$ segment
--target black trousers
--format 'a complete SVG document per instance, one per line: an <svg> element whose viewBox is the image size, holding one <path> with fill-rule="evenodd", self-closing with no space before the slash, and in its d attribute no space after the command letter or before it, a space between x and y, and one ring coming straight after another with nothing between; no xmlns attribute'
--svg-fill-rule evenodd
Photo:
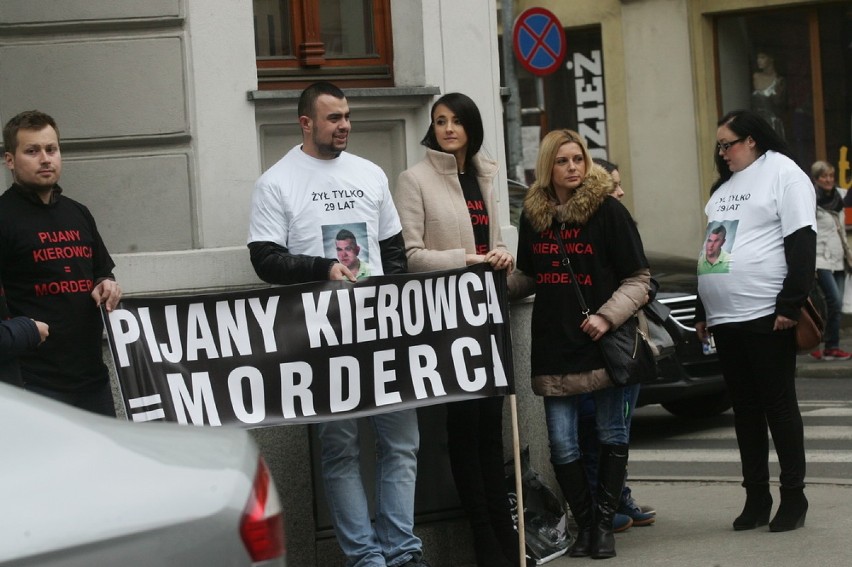
<svg viewBox="0 0 852 567"><path fill-rule="evenodd" d="M733 405L736 435L742 463L743 484L746 488L767 485L769 481L768 453L769 449L767 426L771 434L780 465L780 483L783 488L803 488L806 469L803 424L798 404L795 385L796 352L794 330L771 331L772 317L743 324L727 324L714 326L711 330L714 336L724 377Z"/></svg>
<svg viewBox="0 0 852 567"><path fill-rule="evenodd" d="M516 565L518 540L511 514L505 480L502 429L503 396L497 396L447 404L447 434L450 463L456 487L462 504L468 516L472 530L478 565L500 565L507 561Z"/></svg>

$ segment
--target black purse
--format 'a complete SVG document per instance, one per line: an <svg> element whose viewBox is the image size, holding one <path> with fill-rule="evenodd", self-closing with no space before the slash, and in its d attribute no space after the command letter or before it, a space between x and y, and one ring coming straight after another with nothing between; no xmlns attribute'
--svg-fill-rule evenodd
<svg viewBox="0 0 852 567"><path fill-rule="evenodd" d="M597 341L607 373L615 386L625 386L652 382L657 379L656 361L647 337L638 326L638 318L634 315L617 328L611 329ZM583 296L564 246L559 227L555 221L553 227L562 257L562 264L569 272L583 315L587 320L591 314Z"/></svg>

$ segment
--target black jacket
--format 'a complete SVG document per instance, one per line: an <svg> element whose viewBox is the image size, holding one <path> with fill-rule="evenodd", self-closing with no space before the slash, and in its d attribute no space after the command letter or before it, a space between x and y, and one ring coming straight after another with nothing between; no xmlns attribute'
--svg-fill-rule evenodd
<svg viewBox="0 0 852 567"><path fill-rule="evenodd" d="M23 316L11 318L5 299L2 281L0 281L0 381L16 385L22 385L20 370L17 360L18 355L33 349L40 343L40 336L35 322L28 318Z"/></svg>

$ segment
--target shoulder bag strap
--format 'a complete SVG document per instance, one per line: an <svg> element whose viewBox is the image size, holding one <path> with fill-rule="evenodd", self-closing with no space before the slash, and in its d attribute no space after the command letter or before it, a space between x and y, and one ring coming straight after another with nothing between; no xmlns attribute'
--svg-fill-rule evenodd
<svg viewBox="0 0 852 567"><path fill-rule="evenodd" d="M560 226L554 218L552 229L556 237L562 258L561 262L562 266L566 268L570 274L574 290L575 290L580 307L585 318L589 319L590 315L590 311L583 296L569 258L567 254L563 240L562 241Z"/></svg>
<svg viewBox="0 0 852 567"><path fill-rule="evenodd" d="M840 218L835 214L831 215L835 223L841 242L844 252L848 252L849 250L847 242L847 239L844 228L841 225Z"/></svg>

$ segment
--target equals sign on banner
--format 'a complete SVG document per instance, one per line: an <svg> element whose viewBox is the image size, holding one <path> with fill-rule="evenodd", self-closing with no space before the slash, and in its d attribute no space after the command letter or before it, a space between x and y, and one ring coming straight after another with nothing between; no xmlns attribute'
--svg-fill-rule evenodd
<svg viewBox="0 0 852 567"><path fill-rule="evenodd" d="M164 410L160 407L162 404L161 396L158 394L154 395L129 399L128 402L131 410L132 420L135 422L141 422L165 419L165 415Z"/></svg>

